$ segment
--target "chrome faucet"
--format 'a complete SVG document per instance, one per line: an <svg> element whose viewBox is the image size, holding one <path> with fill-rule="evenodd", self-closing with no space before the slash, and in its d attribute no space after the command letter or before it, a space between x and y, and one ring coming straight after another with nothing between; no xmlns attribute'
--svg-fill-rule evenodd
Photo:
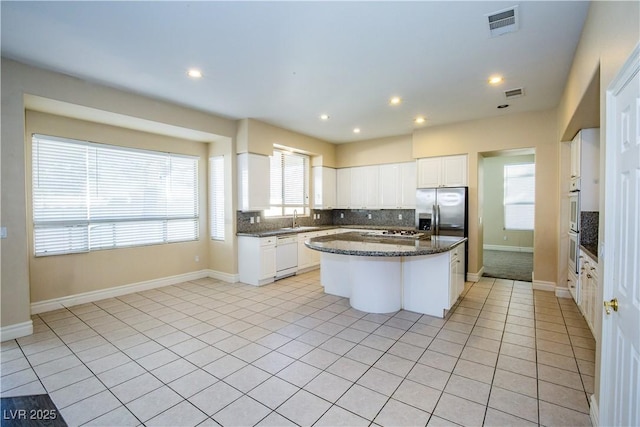
<svg viewBox="0 0 640 427"><path fill-rule="evenodd" d="M297 211L298 210L294 209L293 216L292 228L296 228L297 226Z"/></svg>

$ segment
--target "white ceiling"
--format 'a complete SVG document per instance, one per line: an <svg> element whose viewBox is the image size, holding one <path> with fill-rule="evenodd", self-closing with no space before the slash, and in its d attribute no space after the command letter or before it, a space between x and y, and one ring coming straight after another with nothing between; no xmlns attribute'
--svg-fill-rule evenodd
<svg viewBox="0 0 640 427"><path fill-rule="evenodd" d="M253 118L335 143L411 133L417 126L412 121L418 114L427 117L426 126L555 107L560 98L588 10L588 2L571 1L371 2L57 2L1 2L1 56L91 81L192 107L232 119ZM490 39L485 14L519 4L520 30L513 33ZM508 101L510 108L498 111L497 106L506 102L503 91L524 86L526 96ZM188 67L200 68L205 77L196 81L185 76ZM495 88L486 81L493 74L503 74L505 82ZM401 106L392 107L387 103L392 94L403 97ZM318 120L321 113L330 114L330 121ZM358 136L351 131L356 126L363 130Z"/></svg>

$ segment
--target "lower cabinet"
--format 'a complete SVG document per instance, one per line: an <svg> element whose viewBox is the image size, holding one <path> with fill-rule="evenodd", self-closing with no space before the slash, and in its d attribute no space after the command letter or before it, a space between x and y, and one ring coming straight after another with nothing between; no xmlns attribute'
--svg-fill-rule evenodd
<svg viewBox="0 0 640 427"><path fill-rule="evenodd" d="M597 261L588 256L585 252L581 251L580 290L579 307L594 337L598 337L598 327L597 318L600 313L601 306L598 302L598 266Z"/></svg>
<svg viewBox="0 0 640 427"><path fill-rule="evenodd" d="M464 290L465 278L464 270L465 266L465 246L460 244L450 251L450 267L449 288L450 286L449 295L449 309L455 303Z"/></svg>
<svg viewBox="0 0 640 427"><path fill-rule="evenodd" d="M298 236L298 271L309 269L314 267L314 260L315 256L314 252L317 252L305 246L304 242L308 239L314 237L314 233L299 233Z"/></svg>
<svg viewBox="0 0 640 427"><path fill-rule="evenodd" d="M298 234L298 272L316 268L320 265L321 256L321 252L310 249L304 244L305 241L311 238L333 234L337 233L339 229L331 229L329 230L325 230Z"/></svg>
<svg viewBox="0 0 640 427"><path fill-rule="evenodd" d="M276 274L276 237L268 237L262 238L246 236L238 236L238 255L239 278L240 282L256 286L267 284L273 282Z"/></svg>
<svg viewBox="0 0 640 427"><path fill-rule="evenodd" d="M445 310L449 310L454 305L464 288L464 244L457 246L448 252L424 256L412 256L403 258L403 308L407 310L439 317L444 317Z"/></svg>

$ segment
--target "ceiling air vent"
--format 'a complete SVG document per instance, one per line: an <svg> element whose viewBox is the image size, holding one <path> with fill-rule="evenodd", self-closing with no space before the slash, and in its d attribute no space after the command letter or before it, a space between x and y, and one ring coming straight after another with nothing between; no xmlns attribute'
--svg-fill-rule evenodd
<svg viewBox="0 0 640 427"><path fill-rule="evenodd" d="M517 31L519 29L518 6L514 6L507 9L502 10L485 15L488 20L490 37L496 37L508 33Z"/></svg>
<svg viewBox="0 0 640 427"><path fill-rule="evenodd" d="M524 89L522 88L514 88L516 89L512 89L504 91L506 99L510 99L517 98L523 96L524 96Z"/></svg>

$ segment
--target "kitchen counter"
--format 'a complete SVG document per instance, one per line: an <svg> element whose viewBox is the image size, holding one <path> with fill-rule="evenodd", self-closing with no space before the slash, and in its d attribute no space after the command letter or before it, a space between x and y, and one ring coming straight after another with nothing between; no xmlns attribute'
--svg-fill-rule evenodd
<svg viewBox="0 0 640 427"><path fill-rule="evenodd" d="M237 232L236 236L263 237L268 237L285 235L303 233L323 230L344 228L347 229L360 229L383 230L414 230L414 228L400 227L372 226L368 226L356 225L352 226L344 225L337 226L333 225L326 225L324 226L302 226L293 228L291 227L264 231L246 232Z"/></svg>
<svg viewBox="0 0 640 427"><path fill-rule="evenodd" d="M449 251L467 240L466 238L447 236L435 236L419 239L373 236L360 232L348 232L338 234L313 238L305 242L305 246L318 251L336 254L375 257L398 257L431 255Z"/></svg>
<svg viewBox="0 0 640 427"><path fill-rule="evenodd" d="M351 306L360 311L371 313L389 313L404 309L433 316L443 317L446 310L450 309L464 288L464 244L466 238L447 236L435 236L431 238L399 237L356 231L312 238L305 241L306 247L321 252L321 280L325 293L348 298Z"/></svg>
<svg viewBox="0 0 640 427"><path fill-rule="evenodd" d="M597 250L597 243L593 243L595 244L582 244L580 245L580 249L584 251L592 258L597 261L598 261Z"/></svg>

